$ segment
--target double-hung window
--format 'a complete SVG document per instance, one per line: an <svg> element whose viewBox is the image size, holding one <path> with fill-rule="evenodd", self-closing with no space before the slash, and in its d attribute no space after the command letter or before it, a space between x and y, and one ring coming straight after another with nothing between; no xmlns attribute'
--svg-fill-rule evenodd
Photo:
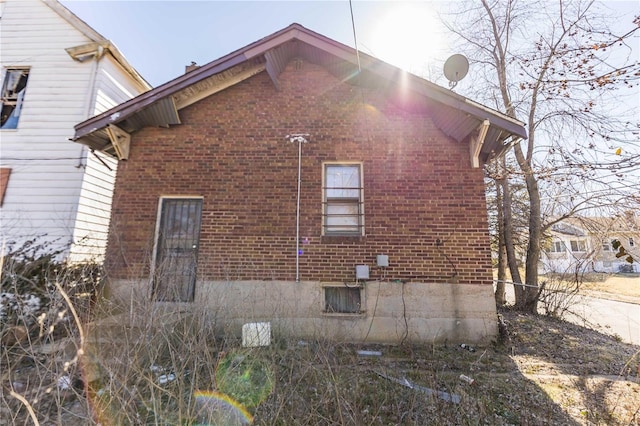
<svg viewBox="0 0 640 426"><path fill-rule="evenodd" d="M325 163L323 171L323 235L352 236L364 236L364 221L362 163Z"/></svg>

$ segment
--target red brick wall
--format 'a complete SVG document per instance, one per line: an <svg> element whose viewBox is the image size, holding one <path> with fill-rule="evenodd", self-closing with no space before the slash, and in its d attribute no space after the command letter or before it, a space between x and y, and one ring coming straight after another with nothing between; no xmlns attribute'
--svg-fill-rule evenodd
<svg viewBox="0 0 640 426"><path fill-rule="evenodd" d="M449 139L434 126L426 112L403 110L387 97L385 89L361 89L339 81L321 67L305 62L299 70L291 64L279 77L281 90L277 91L265 72L180 111L182 124L168 129L148 128L133 135L129 160L119 164L108 253L108 265L113 278L143 277L148 274L160 195L191 195L204 197L198 272L199 279L238 279L295 280L298 146L284 139L290 133L310 133L309 143L303 144L300 229L303 253L300 258L300 280L349 281L355 279L355 264L370 264L372 279L381 276L375 266L376 254L390 255L386 279L437 282L457 281L467 283L491 283L490 258L482 169L471 169L468 146ZM322 161L363 161L366 237L321 237Z"/></svg>

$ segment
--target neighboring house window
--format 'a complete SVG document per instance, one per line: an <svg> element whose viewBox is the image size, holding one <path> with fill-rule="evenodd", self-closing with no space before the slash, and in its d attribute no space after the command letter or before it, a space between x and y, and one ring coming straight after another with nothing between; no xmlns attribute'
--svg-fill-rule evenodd
<svg viewBox="0 0 640 426"><path fill-rule="evenodd" d="M4 205L3 204L4 196L8 185L9 179L11 172L11 168L0 168L0 206Z"/></svg>
<svg viewBox="0 0 640 426"><path fill-rule="evenodd" d="M157 237L153 289L156 300L174 302L188 302L193 301L195 289L198 250L202 211L202 199L190 198L162 198L159 207L160 213Z"/></svg>
<svg viewBox="0 0 640 426"><path fill-rule="evenodd" d="M324 221L323 230L323 235L364 235L364 222L362 176L362 166L358 163L324 163L323 210Z"/></svg>
<svg viewBox="0 0 640 426"><path fill-rule="evenodd" d="M8 68L5 72L2 88L1 98L0 125L0 129L16 129L17 127L23 105L27 82L29 75L29 69L14 69Z"/></svg>
<svg viewBox="0 0 640 426"><path fill-rule="evenodd" d="M551 246L549 252L554 253L560 253L565 252L565 246L563 242L561 241L554 241Z"/></svg>
<svg viewBox="0 0 640 426"><path fill-rule="evenodd" d="M361 287L359 286L352 287L342 286L328 287L324 287L325 303L325 307L324 312L328 314L335 314L339 313L344 314L358 314L362 313L362 300Z"/></svg>
<svg viewBox="0 0 640 426"><path fill-rule="evenodd" d="M629 239L629 247L634 247L635 245L634 239L631 236Z"/></svg>
<svg viewBox="0 0 640 426"><path fill-rule="evenodd" d="M602 250L606 252L610 252L612 249L612 244L610 242L606 242L606 241L602 243Z"/></svg>
<svg viewBox="0 0 640 426"><path fill-rule="evenodd" d="M571 251L574 252L586 252L586 245L585 241L579 240L572 240L570 241Z"/></svg>

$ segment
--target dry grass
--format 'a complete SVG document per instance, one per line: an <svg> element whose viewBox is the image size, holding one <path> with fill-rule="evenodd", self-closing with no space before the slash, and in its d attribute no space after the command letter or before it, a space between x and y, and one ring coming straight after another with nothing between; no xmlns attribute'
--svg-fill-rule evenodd
<svg viewBox="0 0 640 426"><path fill-rule="evenodd" d="M268 348L243 348L235 336L214 336L214 323L221 320L194 306L191 311L166 311L149 304L136 307L134 318L122 313L84 327L88 336L84 354L78 354L77 339L66 338L51 342L26 342L1 350L0 424L30 424L28 406L8 393L15 390L33 409L40 424L89 425L127 424L198 425L207 419L193 394L199 391L221 391L220 360L235 362L240 373L234 385L223 389L245 403L258 425L312 425L409 424L474 425L479 424L578 425L640 425L640 387L637 369L640 347L624 344L611 337L561 321L504 312L509 332L508 341L471 352L460 347L458 341L445 345L395 346L344 344L316 339L303 342L276 337ZM429 394L429 390L460 396L459 404ZM387 378L405 378L418 387L411 389ZM73 386L66 389L59 386L59 378L68 375ZM360 356L360 349L380 351L383 356ZM458 378L463 373L476 381L471 385ZM226 424L210 418L210 424Z"/></svg>
<svg viewBox="0 0 640 426"><path fill-rule="evenodd" d="M636 303L640 303L640 274L591 274L586 276L582 284L582 291L596 295L605 298Z"/></svg>
<svg viewBox="0 0 640 426"><path fill-rule="evenodd" d="M244 424L250 416L257 425L422 425L427 424L450 425L640 425L640 346L622 343L614 337L556 319L503 311L507 329L502 341L470 352L455 341L447 344L387 346L337 343L317 337L303 342L276 335L268 347L244 348L235 334L218 335L214 332L227 322L197 303L179 306L141 301L124 313L105 299L97 307L83 302L80 293L70 300L63 289L77 288L74 276L86 281L93 275L60 275L59 269L45 270L44 282L56 281L54 287L45 284L42 297L50 301L45 312L14 316L0 324L0 425L148 425ZM93 320L89 322L89 312L76 318L75 305L92 308ZM240 402L245 413L225 402L230 398ZM380 351L381 356L362 356L358 350ZM461 375L470 376L475 382L460 380ZM29 332L17 333L16 325ZM60 279L69 281L58 287Z"/></svg>

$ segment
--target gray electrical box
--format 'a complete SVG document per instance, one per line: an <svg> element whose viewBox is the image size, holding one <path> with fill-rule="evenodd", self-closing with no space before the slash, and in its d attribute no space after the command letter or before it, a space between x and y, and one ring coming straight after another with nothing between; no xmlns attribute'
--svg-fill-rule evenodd
<svg viewBox="0 0 640 426"><path fill-rule="evenodd" d="M377 266L380 267L388 267L389 265L389 260L388 255L377 255Z"/></svg>
<svg viewBox="0 0 640 426"><path fill-rule="evenodd" d="M359 280L364 280L369 279L369 266L367 265L356 265L356 279Z"/></svg>

